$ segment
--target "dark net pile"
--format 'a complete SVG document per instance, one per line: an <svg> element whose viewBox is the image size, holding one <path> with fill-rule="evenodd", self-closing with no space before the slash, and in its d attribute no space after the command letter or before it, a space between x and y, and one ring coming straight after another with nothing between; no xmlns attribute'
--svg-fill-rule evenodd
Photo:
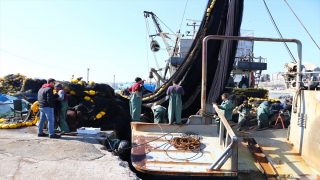
<svg viewBox="0 0 320 180"><path fill-rule="evenodd" d="M78 83L60 82L65 90L68 94L68 103L69 107L67 119L68 124L70 129L74 130L79 127L99 127L103 130L113 130L117 131L120 138L126 139L128 135L130 127L130 123L131 119L129 113L129 109L128 105L123 102L116 97L115 96L114 89L110 86L106 84L102 84L96 83L91 85L84 82L80 84Z"/></svg>
<svg viewBox="0 0 320 180"><path fill-rule="evenodd" d="M157 89L154 93L154 96L143 101L143 105L147 107L150 103L154 103L162 99L166 96L166 90L172 83L172 79L177 79L183 87L185 91L185 95L182 98L183 105L182 110L182 117L187 117L198 112L200 108L200 104L201 100L200 96L202 75L202 41L205 36L210 35L238 35L242 16L243 6L243 0L238 1L234 0L231 0L229 5L229 0L216 0L213 8L209 14L207 11L213 1L209 0L207 5L199 30L184 62L177 71L162 87ZM222 46L222 41L218 40L213 40L208 42L207 49L208 54L207 71L207 89L211 89L213 80L217 86L211 91L217 91L216 94L221 94L223 90L222 86L226 83L227 80L233 65L237 42L224 42ZM224 67L227 72L219 72L224 74L222 80L220 74L216 73L217 69ZM219 53L223 53L227 58L220 57L220 61L224 61L218 68L219 59ZM166 107L168 106L168 101L166 101L161 104ZM211 101L216 101L216 96L212 98L208 96ZM123 101L128 102L128 100L122 97ZM229 20L227 24L227 16Z"/></svg>
<svg viewBox="0 0 320 180"><path fill-rule="evenodd" d="M222 45L220 52L218 67L215 74L211 87L208 97L208 102L215 102L219 99L221 94L224 90L230 76L232 70L236 52L237 48L238 41L223 40ZM243 0L231 0L230 3L228 12L227 17L227 21L225 33L225 36L239 36L242 18L243 8Z"/></svg>

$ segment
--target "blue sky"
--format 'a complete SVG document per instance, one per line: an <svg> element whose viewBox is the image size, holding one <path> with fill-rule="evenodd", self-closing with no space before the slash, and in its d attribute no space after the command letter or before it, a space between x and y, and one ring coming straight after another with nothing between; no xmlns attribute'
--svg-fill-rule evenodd
<svg viewBox="0 0 320 180"><path fill-rule="evenodd" d="M185 25L190 22L185 19L201 20L207 4L207 0L188 0L184 18L183 14L187 0L77 0L62 0L58 1L50 0L0 0L0 76L19 73L31 78L37 77L42 78L53 77L59 80L69 80L71 76L87 78L87 68L89 68L89 79L98 82L112 82L114 75L117 82L124 82L133 81L137 75L147 80L150 67L157 67L153 55L149 48L150 41L147 37L146 24L142 11L152 11L167 25L160 24L164 32L170 32L167 26L174 32L178 31L182 20L181 32L193 29ZM295 38L301 40L303 45L303 61L320 65L320 52L283 0L266 0L270 10L284 38ZM242 29L253 30L256 37L279 37L269 18L262 0L246 0L242 25ZM320 0L286 0L290 5L320 47ZM282 43L256 42L254 46L254 55L268 58L268 70L263 73L271 73L284 70L283 65L291 59ZM160 67L164 67L168 55L160 38L156 38L163 49L156 54ZM297 53L295 44L287 43L295 58ZM152 32L154 32L154 26L150 18L148 22Z"/></svg>

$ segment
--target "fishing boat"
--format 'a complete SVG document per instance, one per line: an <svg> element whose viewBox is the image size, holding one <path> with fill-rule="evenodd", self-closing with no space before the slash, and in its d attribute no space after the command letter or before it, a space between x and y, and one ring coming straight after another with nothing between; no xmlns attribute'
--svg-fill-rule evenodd
<svg viewBox="0 0 320 180"><path fill-rule="evenodd" d="M211 83L219 68L226 67L214 61L217 56L215 48L234 46L231 42L240 41L285 42L297 44L298 54L295 74L296 82L301 82L302 47L300 41L296 39L245 37L241 37L235 32L223 32L207 22L223 22L214 18L220 18L227 13L218 10L226 9L230 12L242 11L241 1L209 1L202 23L186 58L171 78L178 78L183 86L187 83L193 84L192 89L185 86L189 92L183 102L183 117L189 114L186 124L180 125L156 124L137 122L131 122L132 136L131 163L137 171L149 174L155 175L161 179L169 177L198 177L238 179L239 173L260 172L268 179L286 179L290 178L303 179L316 179L320 173L319 156L320 151L316 144L320 144L315 128L320 126L317 120L320 116L316 110L320 105L320 91L301 90L301 83L296 83L293 88L286 90L294 93L293 104L293 111L289 128L277 129L268 129L263 131L241 132L235 132L219 109L216 104L212 104L208 99L216 94L210 94ZM170 78L152 94L143 97L143 103L149 103L157 101L164 97L164 92L170 82ZM255 63L248 61L240 61L238 69L244 68L249 71L259 71L266 68L264 62ZM221 119L220 126L214 123L213 113L217 113ZM236 49L231 49L231 59L235 59ZM216 89L218 96L224 90L225 86ZM234 66L234 62L224 60L228 67ZM233 13L235 19L232 24L237 24L237 13ZM233 68L227 68L225 75L230 74ZM280 115L276 123L283 123ZM229 78L223 77L224 86ZM195 74L199 67L199 60L201 73ZM224 20L224 25L228 26L228 22ZM194 72L190 78L190 71Z"/></svg>

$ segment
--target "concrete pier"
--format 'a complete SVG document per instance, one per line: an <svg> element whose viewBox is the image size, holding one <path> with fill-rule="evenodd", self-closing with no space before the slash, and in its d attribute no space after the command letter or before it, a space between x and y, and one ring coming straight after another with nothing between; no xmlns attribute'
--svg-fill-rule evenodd
<svg viewBox="0 0 320 180"><path fill-rule="evenodd" d="M128 163L120 160L117 156L115 156L103 149L103 147L97 140L96 135L88 135L64 136L60 139L51 139L47 137L37 137L37 127L33 126L29 127L23 127L19 129L0 129L0 157L1 161L0 166L0 180L23 179L81 179L85 180L100 179L118 179L121 177L122 180L133 180L140 179L129 168ZM107 134L111 132L103 132Z"/></svg>

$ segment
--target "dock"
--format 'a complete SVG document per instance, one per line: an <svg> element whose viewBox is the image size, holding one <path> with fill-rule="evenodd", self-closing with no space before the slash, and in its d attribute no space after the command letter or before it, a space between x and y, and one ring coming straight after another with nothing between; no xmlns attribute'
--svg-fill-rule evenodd
<svg viewBox="0 0 320 180"><path fill-rule="evenodd" d="M19 128L17 129L1 129L0 134L0 140L1 144L0 149L0 157L1 161L0 166L0 180L23 179L81 179L85 180L100 179L117 179L120 177L124 180L133 180L140 179L129 168L129 164L108 152L104 148L99 142L97 136L102 135L107 135L113 132L105 131L97 135L82 135L70 136L62 135L62 138L58 139L51 139L47 137L37 137L37 127L33 126Z"/></svg>

